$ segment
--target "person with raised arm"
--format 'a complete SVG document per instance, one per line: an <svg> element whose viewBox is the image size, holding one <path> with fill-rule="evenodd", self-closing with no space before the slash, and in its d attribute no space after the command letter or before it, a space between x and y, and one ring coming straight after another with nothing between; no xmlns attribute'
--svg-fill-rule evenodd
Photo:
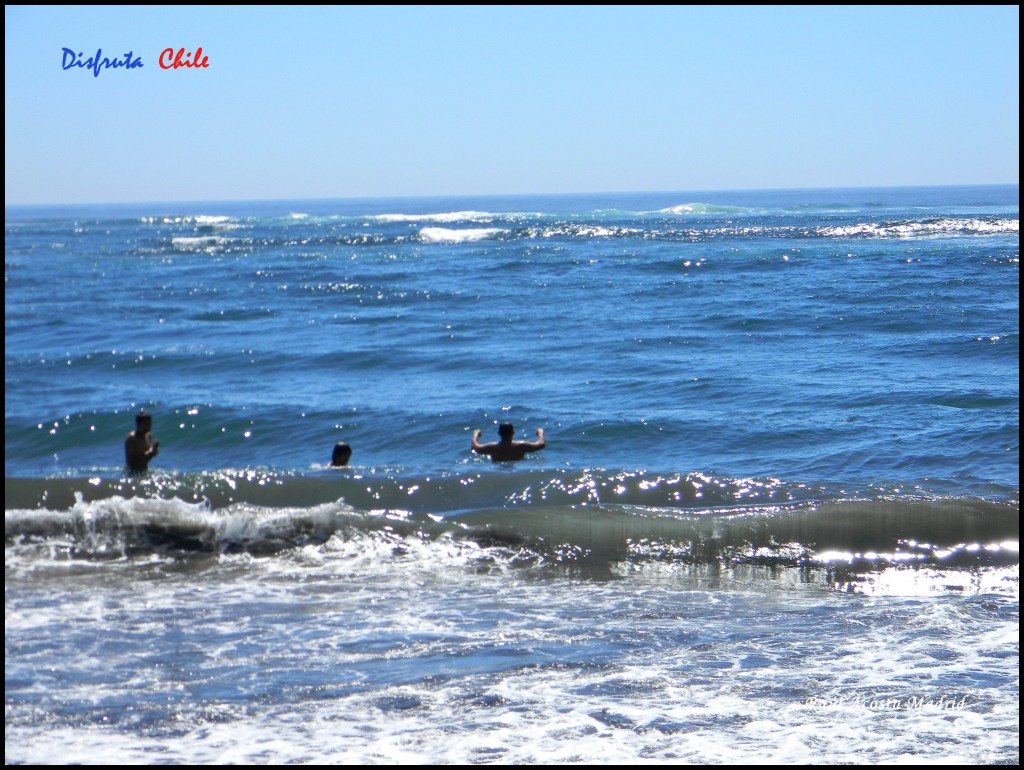
<svg viewBox="0 0 1024 770"><path fill-rule="evenodd" d="M532 442L524 441L512 441L515 430L513 424L505 422L500 424L498 431L500 440L498 442L484 443L479 442L483 431L478 429L474 430L472 436L472 451L490 456L493 462L505 462L522 460L527 454L545 449L546 444L543 429L536 429L537 440Z"/></svg>

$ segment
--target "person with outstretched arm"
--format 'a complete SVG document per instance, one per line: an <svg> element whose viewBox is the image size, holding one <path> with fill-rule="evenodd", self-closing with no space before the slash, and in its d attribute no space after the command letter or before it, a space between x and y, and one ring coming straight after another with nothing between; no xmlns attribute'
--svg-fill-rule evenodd
<svg viewBox="0 0 1024 770"><path fill-rule="evenodd" d="M512 441L515 430L513 424L505 422L500 425L498 431L500 439L498 442L480 443L482 431L478 429L474 430L472 436L472 451L490 456L493 462L505 462L522 460L527 454L545 449L546 444L543 429L536 429L537 440L532 442L524 441Z"/></svg>

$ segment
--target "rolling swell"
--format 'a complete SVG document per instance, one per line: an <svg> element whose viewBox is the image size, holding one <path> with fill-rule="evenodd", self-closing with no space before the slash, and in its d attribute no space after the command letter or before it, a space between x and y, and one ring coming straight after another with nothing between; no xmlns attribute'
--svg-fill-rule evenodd
<svg viewBox="0 0 1024 770"><path fill-rule="evenodd" d="M242 552L265 555L308 546L376 547L385 541L400 555L413 543L458 542L475 554L509 563L600 563L652 561L691 564L755 563L791 566L833 561L876 567L880 563L941 564L963 568L1018 562L1019 504L1015 501L899 496L845 497L826 489L784 484L775 480L716 479L698 474L671 476L600 471L521 471L410 477L349 471L302 476L245 471L129 480L73 479L8 479L5 489L5 537L8 548L50 549L51 558L105 559L154 554L176 556Z"/></svg>
<svg viewBox="0 0 1024 770"><path fill-rule="evenodd" d="M347 224L331 226L324 234L290 236L251 232L226 236L190 230L188 235L171 236L171 250L244 255L257 251L301 248L376 247L413 243L436 244L467 243L490 240L511 241L583 240L587 239L659 241L697 243L721 240L780 239L891 239L902 240L919 238L1011 236L1019 234L1019 220L1006 217L905 219L880 222L846 219L830 224L810 227L780 224L775 217L768 216L746 219L739 223L720 215L708 221L697 223L688 220L683 227L676 218L631 216L619 221L577 221L571 218L550 216L539 222L523 224L518 214L511 220L495 215L495 222L506 226L480 227L478 218L444 220L446 227L399 224L369 220L368 224L378 229L366 231Z"/></svg>

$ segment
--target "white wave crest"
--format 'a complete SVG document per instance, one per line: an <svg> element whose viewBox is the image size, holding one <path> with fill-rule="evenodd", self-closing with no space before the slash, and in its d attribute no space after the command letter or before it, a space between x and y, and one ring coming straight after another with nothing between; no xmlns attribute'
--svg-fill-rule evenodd
<svg viewBox="0 0 1024 770"><path fill-rule="evenodd" d="M140 217L139 222L146 224L188 224L205 225L209 226L229 223L230 217L222 215L196 215L194 216L180 216L170 217L148 216Z"/></svg>
<svg viewBox="0 0 1024 770"><path fill-rule="evenodd" d="M427 222L450 223L462 221L469 221L476 222L493 220L497 215L489 212L471 211L455 211L453 212L422 214L382 214L368 217L372 220L382 222Z"/></svg>
<svg viewBox="0 0 1024 770"><path fill-rule="evenodd" d="M206 236L182 236L172 238L171 242L174 247L180 250L190 251L213 250L232 240L221 236L211 235Z"/></svg>
<svg viewBox="0 0 1024 770"><path fill-rule="evenodd" d="M588 225L584 226L574 225L565 225L552 227L530 229L528 233L529 237L538 238L572 237L587 238L621 237L626 236L644 236L643 229L634 228Z"/></svg>
<svg viewBox="0 0 1024 770"><path fill-rule="evenodd" d="M191 225L197 228L202 228L208 231L220 231L231 230L241 227L239 223L233 222L231 217L223 215L196 215L192 216L148 216L139 218L139 223L151 225Z"/></svg>
<svg viewBox="0 0 1024 770"><path fill-rule="evenodd" d="M450 242L458 243L484 240L509 232L500 228L453 229L436 227L428 227L422 229L419 234L422 240L429 243Z"/></svg>
<svg viewBox="0 0 1024 770"><path fill-rule="evenodd" d="M821 228L819 232L826 237L847 237L851 236L907 238L964 234L989 235L1019 233L1019 220L1011 219L975 219L943 219L920 222L876 223L871 222Z"/></svg>
<svg viewBox="0 0 1024 770"><path fill-rule="evenodd" d="M690 215L719 214L733 214L748 213L752 210L740 207L710 204L698 202L686 203L657 210L652 213L661 214Z"/></svg>

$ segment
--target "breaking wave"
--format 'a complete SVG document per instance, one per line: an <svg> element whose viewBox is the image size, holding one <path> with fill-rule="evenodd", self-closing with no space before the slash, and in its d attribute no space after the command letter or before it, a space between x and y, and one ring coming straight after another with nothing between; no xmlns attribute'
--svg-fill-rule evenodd
<svg viewBox="0 0 1024 770"><path fill-rule="evenodd" d="M460 243L478 241L496 237L509 231L499 228L454 229L435 227L428 227L420 230L420 236L423 241L431 243L449 242L454 243Z"/></svg>
<svg viewBox="0 0 1024 770"><path fill-rule="evenodd" d="M574 562L764 563L785 566L831 562L868 565L918 563L964 567L1017 564L1019 556L1019 507L1016 501L914 497L844 498L770 480L717 480L698 475L663 477L579 471L556 474L540 471L402 478L341 471L309 476L237 472L139 480L61 479L7 479L5 494L5 536L8 547L40 549L51 558L108 558L157 552L192 553L248 552L262 554L329 542L392 539L398 548L405 542L457 541L478 548L494 549L510 561ZM602 486L608 491L604 502L591 493Z"/></svg>

